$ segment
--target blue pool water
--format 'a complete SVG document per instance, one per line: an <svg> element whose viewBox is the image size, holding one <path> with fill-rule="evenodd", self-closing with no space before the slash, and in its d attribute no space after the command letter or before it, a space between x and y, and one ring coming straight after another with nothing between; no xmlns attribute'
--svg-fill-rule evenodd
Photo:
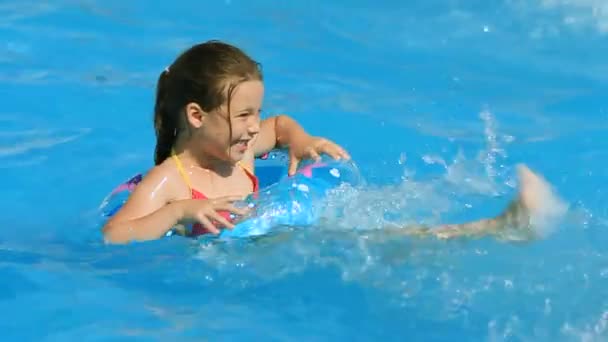
<svg viewBox="0 0 608 342"><path fill-rule="evenodd" d="M138 341L271 340L564 341L600 341L608 339L608 207L606 203L608 106L605 99L608 88L608 4L603 0L314 1L309 2L255 1L61 1L5 1L0 3L0 92L3 104L0 110L0 312L0 340L9 341L134 340ZM265 114L288 112L312 132L336 140L350 150L369 185L340 199L353 215L339 222L257 243L213 246L177 238L126 246L104 246L97 229L99 202L117 183L151 166L154 141L151 119L155 81L163 68L192 43L217 38L238 44L264 65L266 84ZM361 229L381 228L387 217L403 222L453 222L495 215L514 197L517 185L514 166L524 162L544 176L570 208L568 215L542 240L526 243L510 243L493 239L445 241L390 238Z"/></svg>

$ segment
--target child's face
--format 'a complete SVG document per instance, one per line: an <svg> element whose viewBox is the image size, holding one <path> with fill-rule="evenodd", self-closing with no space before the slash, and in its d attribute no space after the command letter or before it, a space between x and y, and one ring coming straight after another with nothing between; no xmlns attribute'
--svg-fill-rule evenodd
<svg viewBox="0 0 608 342"><path fill-rule="evenodd" d="M213 154L218 158L235 162L242 160L246 152L251 146L255 137L259 132L260 128L260 114L264 92L264 87L262 81L245 81L237 86L232 93L230 104L230 110L228 113L226 104L211 113L208 118L205 125L205 143L204 149ZM230 121L226 120L230 112ZM232 132L230 132L230 123L232 126Z"/></svg>

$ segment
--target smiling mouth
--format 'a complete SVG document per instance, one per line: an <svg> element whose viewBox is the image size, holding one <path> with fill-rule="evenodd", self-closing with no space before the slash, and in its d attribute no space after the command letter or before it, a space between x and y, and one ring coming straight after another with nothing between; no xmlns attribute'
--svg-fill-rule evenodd
<svg viewBox="0 0 608 342"><path fill-rule="evenodd" d="M235 143L235 146L242 150L244 150L248 148L248 143L249 145L250 140L240 140Z"/></svg>

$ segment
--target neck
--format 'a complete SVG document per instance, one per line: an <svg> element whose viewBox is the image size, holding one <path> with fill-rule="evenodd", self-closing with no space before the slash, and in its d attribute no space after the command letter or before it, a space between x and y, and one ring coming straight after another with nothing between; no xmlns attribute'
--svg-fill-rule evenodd
<svg viewBox="0 0 608 342"><path fill-rule="evenodd" d="M180 158L183 162L190 163L194 166L212 171L222 176L227 176L231 174L235 164L234 162L228 160L220 159L211 154L202 151L195 153L193 148L189 146L176 144L174 150L176 154L180 156Z"/></svg>

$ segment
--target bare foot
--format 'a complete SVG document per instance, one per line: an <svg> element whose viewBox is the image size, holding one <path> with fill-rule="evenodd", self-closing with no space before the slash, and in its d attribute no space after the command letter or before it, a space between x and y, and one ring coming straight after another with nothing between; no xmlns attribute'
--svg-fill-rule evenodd
<svg viewBox="0 0 608 342"><path fill-rule="evenodd" d="M518 165L517 169L520 186L520 191L518 197L519 205L528 212L529 220L528 224L536 235L545 236L552 232L560 219L564 216L568 209L568 205L555 194L551 186L540 176L531 171L526 165Z"/></svg>
<svg viewBox="0 0 608 342"><path fill-rule="evenodd" d="M548 182L524 165L518 165L517 169L520 187L518 195L498 217L458 224L450 224L433 227L414 226L400 227L405 229L386 228L398 235L406 235L422 237L431 236L441 239L447 239L463 237L480 237L492 235L501 240L516 241L528 241L539 238L545 237L552 232L568 210L568 205L555 194Z"/></svg>
<svg viewBox="0 0 608 342"><path fill-rule="evenodd" d="M513 241L525 241L546 236L554 230L558 222L567 211L567 205L555 195L550 185L540 176L534 173L526 165L518 165L517 169L520 186L519 194L500 215L494 218L459 224L445 225L426 231L441 239L448 239L460 237L479 237L494 234L498 239Z"/></svg>

